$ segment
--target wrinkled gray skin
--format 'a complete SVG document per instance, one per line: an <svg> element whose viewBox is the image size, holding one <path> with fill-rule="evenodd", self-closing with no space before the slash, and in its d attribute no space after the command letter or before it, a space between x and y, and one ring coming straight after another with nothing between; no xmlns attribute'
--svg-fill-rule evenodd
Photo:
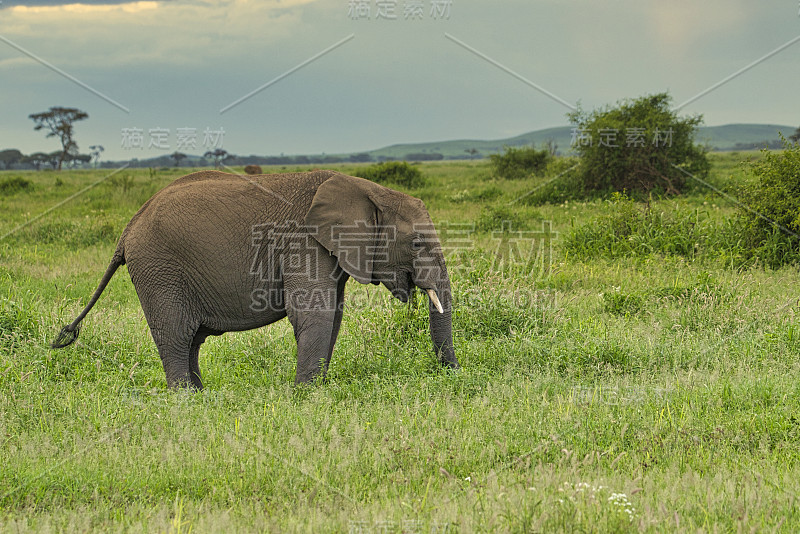
<svg viewBox="0 0 800 534"><path fill-rule="evenodd" d="M414 286L435 291L444 312L440 313L432 299L429 303L431 336L435 352L445 366L458 368L452 341L451 318L451 290L443 255L431 219L422 201L371 182L330 171L289 174L243 176L205 170L184 176L157 193L137 212L123 232L111 262L95 294L80 315L62 331L52 347L64 347L76 339L81 320L86 316L119 266L126 264L160 355L169 387L202 387L198 358L200 346L208 336L257 328L289 316L297 343L296 383L308 382L327 370L341 322L346 280L351 277L362 283L384 284L394 296L406 303Z"/></svg>

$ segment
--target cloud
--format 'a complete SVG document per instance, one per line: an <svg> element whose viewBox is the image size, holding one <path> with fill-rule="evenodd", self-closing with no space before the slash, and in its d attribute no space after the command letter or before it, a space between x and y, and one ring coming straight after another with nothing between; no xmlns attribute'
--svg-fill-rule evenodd
<svg viewBox="0 0 800 534"><path fill-rule="evenodd" d="M138 1L132 2L128 1L126 2L110 2L94 3L90 2L74 3L30 5L19 5L11 7L12 14L34 14L38 15L47 14L63 14L72 13L81 14L121 12L130 13L136 13L143 10L149 10L156 9L159 3L155 1Z"/></svg>
<svg viewBox="0 0 800 534"><path fill-rule="evenodd" d="M747 21L755 18L754 11L763 8L745 0L717 0L702 2L691 0L674 0L670 2L654 2L650 9L650 26L655 40L659 48L684 56L691 54L701 42L711 37L722 35L727 36L740 32Z"/></svg>
<svg viewBox="0 0 800 534"><path fill-rule="evenodd" d="M0 25L0 33L56 64L65 68L90 64L123 66L128 65L197 65L229 60L245 51L258 50L259 46L289 37L296 31L303 11L295 9L316 0L231 0L212 2L137 1L133 2L47 2L43 1L17 5L5 10ZM5 59L0 56L0 68L18 64L15 56Z"/></svg>
<svg viewBox="0 0 800 534"><path fill-rule="evenodd" d="M29 0L23 1L5 0L0 7L6 9L16 7L58 6L77 3L73 0L62 1L56 0ZM106 5L119 4L136 3L129 0L83 0L79 3L86 5Z"/></svg>

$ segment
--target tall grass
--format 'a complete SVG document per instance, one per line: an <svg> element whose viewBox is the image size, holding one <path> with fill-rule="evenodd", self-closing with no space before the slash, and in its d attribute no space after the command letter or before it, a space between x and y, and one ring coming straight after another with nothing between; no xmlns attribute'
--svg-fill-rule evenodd
<svg viewBox="0 0 800 534"><path fill-rule="evenodd" d="M200 355L206 390L193 394L167 391L159 358L125 268L121 269L84 323L79 341L71 348L52 352L47 346L62 324L86 304L117 242L106 222L117 232L152 190L172 180L173 173L130 171L130 185L103 184L0 242L0 448L0 532L81 531L480 532L797 531L800 517L794 497L800 480L800 335L795 318L800 278L795 268L736 270L714 255L714 234L737 209L707 191L644 208L601 201L544 203L535 207L513 202L542 179L487 183L485 162L423 164L428 183L418 190L440 228L468 228L469 245L454 248L448 258L455 295L454 340L462 371L443 371L430 350L426 300L419 293L408 306L395 300L382 288L349 282L343 324L326 384L294 388L295 345L291 326L283 321L259 330L209 338ZM8 231L103 176L92 172L62 172L62 186L54 185L53 173L27 173L32 189L0 198L0 231ZM531 248L502 249L519 224ZM483 212L502 223L476 228ZM479 194L494 187L502 193L488 201ZM542 221L550 221L552 233L542 232ZM515 229L502 229L507 214Z"/></svg>
<svg viewBox="0 0 800 534"><path fill-rule="evenodd" d="M681 208L667 202L640 204L619 193L614 193L609 201L607 213L593 220L571 228L564 240L564 251L582 258L605 257L612 259L627 256L672 255L695 259L700 256L719 259L734 266L743 266L752 262L743 242L742 230L737 218L718 219L707 209L698 207L691 209Z"/></svg>

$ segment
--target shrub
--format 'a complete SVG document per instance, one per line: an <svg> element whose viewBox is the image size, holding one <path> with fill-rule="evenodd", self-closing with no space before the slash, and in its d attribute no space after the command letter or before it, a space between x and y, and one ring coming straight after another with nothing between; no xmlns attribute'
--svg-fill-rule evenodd
<svg viewBox="0 0 800 534"><path fill-rule="evenodd" d="M252 175L258 175L263 174L262 168L258 165L246 165L244 169L245 174Z"/></svg>
<svg viewBox="0 0 800 534"><path fill-rule="evenodd" d="M670 106L671 99L666 92L621 102L616 108L608 107L588 113L579 110L568 115L575 126L574 148L580 155L579 177L583 191L623 191L636 192L663 191L669 194L679 194L684 190L689 175L705 178L711 168L704 148L694 144L695 129L702 123L702 116L679 118Z"/></svg>
<svg viewBox="0 0 800 534"><path fill-rule="evenodd" d="M362 168L357 171L357 176L382 184L394 184L409 188L415 188L422 187L426 182L420 170L406 162L388 161Z"/></svg>
<svg viewBox="0 0 800 534"><path fill-rule="evenodd" d="M788 263L796 263L800 258L800 146L783 139L785 149L781 152L763 151L763 158L756 162L746 163L746 168L755 180L740 189L740 220L743 242L750 256L773 269Z"/></svg>
<svg viewBox="0 0 800 534"><path fill-rule="evenodd" d="M489 156L491 165L495 174L499 177L509 179L521 179L526 178L533 174L541 172L547 165L552 156L547 149L538 150L532 146L518 147L505 147L504 154L492 154Z"/></svg>
<svg viewBox="0 0 800 534"><path fill-rule="evenodd" d="M26 191L32 189L32 183L28 180L18 176L7 178L0 180L0 194L10 195L22 191Z"/></svg>

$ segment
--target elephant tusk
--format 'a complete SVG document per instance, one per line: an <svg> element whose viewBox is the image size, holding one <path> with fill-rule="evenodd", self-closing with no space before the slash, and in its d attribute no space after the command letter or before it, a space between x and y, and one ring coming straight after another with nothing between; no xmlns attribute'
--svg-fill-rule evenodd
<svg viewBox="0 0 800 534"><path fill-rule="evenodd" d="M426 291L431 301L440 314L444 312L444 311L442 306L437 296L435 291L432 289L427 289Z"/></svg>

